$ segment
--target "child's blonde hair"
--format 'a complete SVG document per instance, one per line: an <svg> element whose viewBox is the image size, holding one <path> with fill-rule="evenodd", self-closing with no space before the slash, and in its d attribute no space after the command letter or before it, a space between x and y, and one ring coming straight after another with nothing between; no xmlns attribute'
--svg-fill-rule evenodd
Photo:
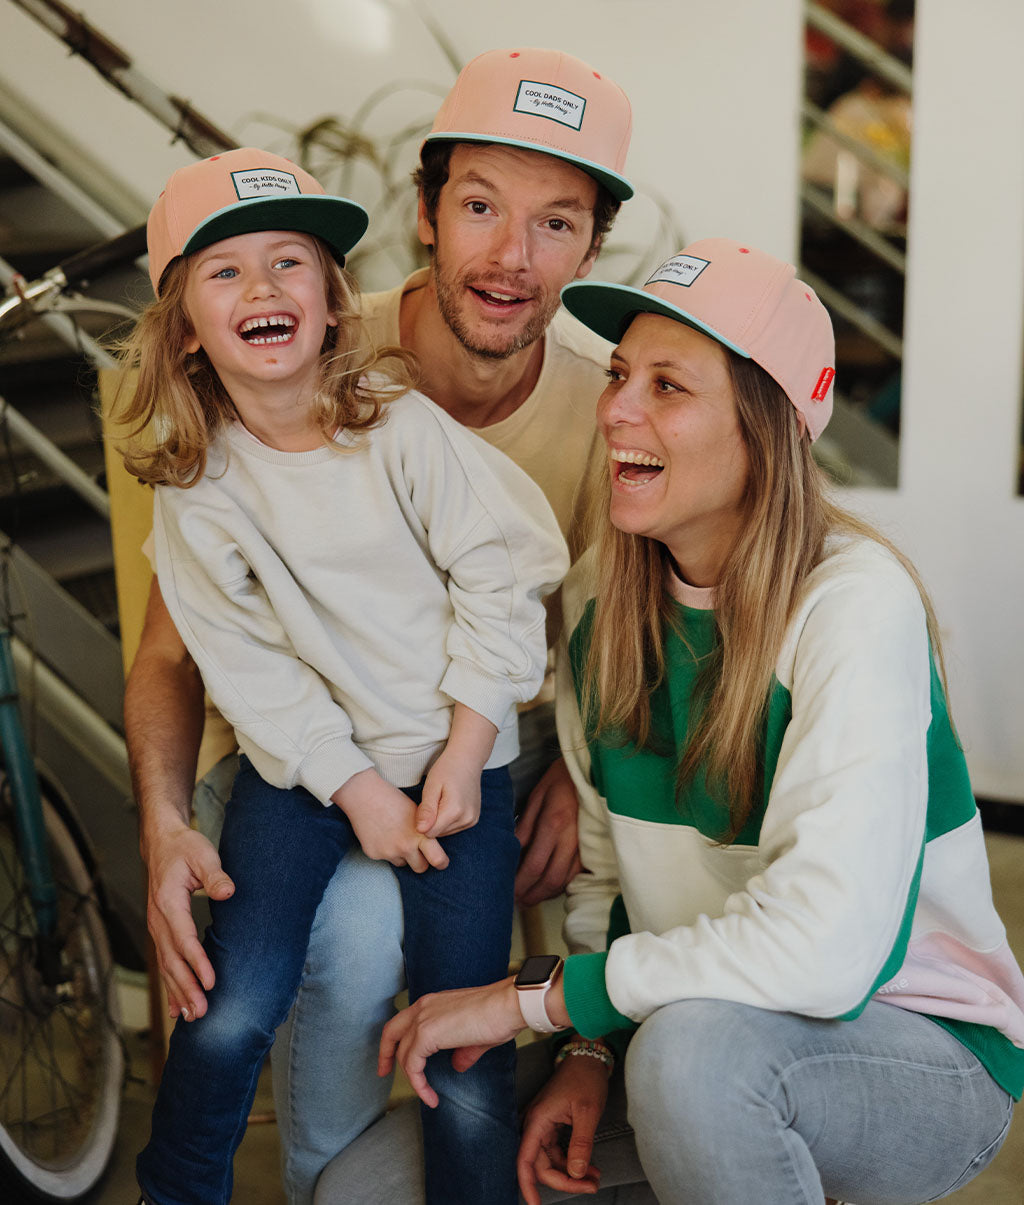
<svg viewBox="0 0 1024 1205"><path fill-rule="evenodd" d="M163 275L159 298L143 312L132 332L117 349L126 372L114 398L113 419L128 432L120 449L127 471L144 483L191 487L205 472L208 447L221 429L237 417L234 405L203 348L190 354L185 347L193 332L183 301L192 257L174 259ZM384 404L414 385L415 363L411 353L398 347L367 348L363 339L358 287L318 238L313 238L322 271L328 312L337 319L337 326L327 326L311 403L312 416L326 443L334 446L333 437L341 428L358 434L382 423ZM389 363L385 380L372 380L365 375L384 362Z"/></svg>

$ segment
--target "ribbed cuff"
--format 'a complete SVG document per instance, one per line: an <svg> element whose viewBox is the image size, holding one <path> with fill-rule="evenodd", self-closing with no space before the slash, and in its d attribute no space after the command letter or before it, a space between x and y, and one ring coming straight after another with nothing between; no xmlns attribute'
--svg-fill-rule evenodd
<svg viewBox="0 0 1024 1205"><path fill-rule="evenodd" d="M482 672L469 662L452 658L440 684L440 690L454 700L463 704L487 719L500 730L505 726L510 712L519 698L506 679L493 677Z"/></svg>
<svg viewBox="0 0 1024 1205"><path fill-rule="evenodd" d="M583 1037L596 1039L620 1028L634 1028L636 1023L616 1009L610 1000L605 983L606 952L572 955L564 961L563 986L565 1001L573 1027Z"/></svg>
<svg viewBox="0 0 1024 1205"><path fill-rule="evenodd" d="M327 807L332 803L331 796L346 782L356 774L374 767L374 763L348 738L339 737L324 743L304 758L297 771L296 780Z"/></svg>

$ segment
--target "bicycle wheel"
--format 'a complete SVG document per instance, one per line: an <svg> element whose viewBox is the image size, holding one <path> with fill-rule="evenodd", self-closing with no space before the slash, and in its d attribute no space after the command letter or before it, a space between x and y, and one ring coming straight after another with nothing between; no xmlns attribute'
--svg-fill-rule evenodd
<svg viewBox="0 0 1024 1205"><path fill-rule="evenodd" d="M8 790L0 791L0 1183L19 1191L16 1200L72 1201L96 1184L109 1159L116 1134L124 1072L124 1060L111 955L91 879L68 830L52 806L43 800L44 816L57 890L60 973L56 988L47 986L37 966L35 921L16 844Z"/></svg>

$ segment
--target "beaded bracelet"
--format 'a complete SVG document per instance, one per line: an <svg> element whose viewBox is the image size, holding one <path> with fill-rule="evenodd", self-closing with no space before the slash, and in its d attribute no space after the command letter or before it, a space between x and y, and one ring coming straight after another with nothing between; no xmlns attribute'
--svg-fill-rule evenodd
<svg viewBox="0 0 1024 1205"><path fill-rule="evenodd" d="M597 1059L605 1068L609 1077L613 1072L615 1065L615 1056L611 1049L602 1041L586 1039L581 1037L574 1037L562 1046L555 1055L554 1064L556 1068L568 1057L578 1055Z"/></svg>

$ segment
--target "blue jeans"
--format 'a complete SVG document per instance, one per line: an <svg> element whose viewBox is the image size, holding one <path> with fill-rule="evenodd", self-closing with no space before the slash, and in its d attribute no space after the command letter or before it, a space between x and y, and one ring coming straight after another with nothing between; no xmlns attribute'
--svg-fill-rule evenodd
<svg viewBox="0 0 1024 1205"><path fill-rule="evenodd" d="M265 784L243 758L221 839L221 860L237 886L231 900L211 904L213 920L204 942L217 976L206 1018L176 1026L154 1112L152 1138L136 1164L140 1183L153 1205L198 1205L227 1202L231 1193L231 1160L243 1134L262 1061L292 1003L302 977L308 939L324 890L336 867L356 840L340 808L324 808L305 791L280 791ZM509 775L505 768L483 773L481 819L474 828L443 840L452 864L444 871L402 875L403 904L409 922L407 968L411 994L493 981L507 971L512 921L512 885L519 849L513 830ZM428 1167L428 1198L438 1202L514 1201L515 1118L514 1107L514 1053L510 1045L457 1077L446 1054L433 1057L427 1072L443 1103L428 1119L443 1157Z"/></svg>
<svg viewBox="0 0 1024 1205"><path fill-rule="evenodd" d="M625 1074L630 1115L641 1163L662 1205L730 1205L754 1200L779 1205L821 1205L825 1195L865 1205L914 1205L948 1196L984 1169L999 1150L1009 1127L1014 1103L967 1048L926 1017L875 1001L852 1021L819 1020L716 1000L690 1000L663 1007L640 1026L628 1049Z"/></svg>
<svg viewBox="0 0 1024 1205"><path fill-rule="evenodd" d="M301 984L291 1012L277 1031L271 1053L273 1095L281 1153L283 1186L289 1205L311 1205L318 1176L329 1161L384 1114L394 1078L377 1076L377 1049L382 1027L394 1013L394 998L406 987L402 955L403 923L400 892L391 866L369 859L356 847L340 862L325 891L313 923ZM238 770L238 755L222 758L197 785L192 805L199 830L218 847L226 808Z"/></svg>
<svg viewBox="0 0 1024 1205"><path fill-rule="evenodd" d="M415 1102L405 1102L386 1114L332 1159L317 1182L314 1205L423 1205L424 1144ZM656 1198L645 1180L627 1120L624 1081L620 1066L611 1078L607 1105L596 1132L592 1162L601 1169L601 1187L598 1194L579 1198L540 1186L540 1197L544 1205L557 1201L584 1201L608 1205L657 1205ZM519 1107L524 1110L547 1081L553 1070L552 1051L548 1041L537 1041L519 1048L516 1082Z"/></svg>

